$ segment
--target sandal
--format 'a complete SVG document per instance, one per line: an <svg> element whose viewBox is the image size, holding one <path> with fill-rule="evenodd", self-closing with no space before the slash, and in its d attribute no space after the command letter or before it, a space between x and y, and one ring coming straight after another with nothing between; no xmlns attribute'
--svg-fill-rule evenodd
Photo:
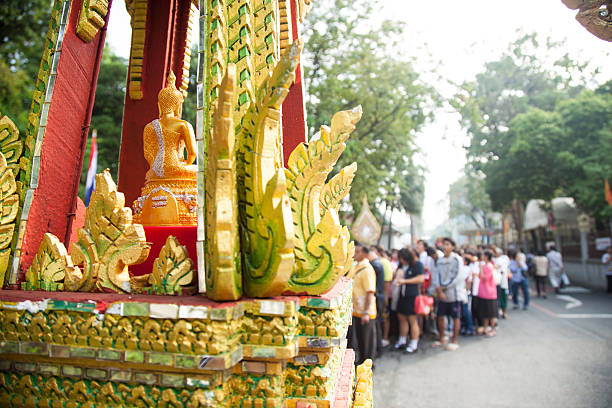
<svg viewBox="0 0 612 408"><path fill-rule="evenodd" d="M450 343L446 345L445 348L446 351L456 351L459 347L460 346L456 343Z"/></svg>
<svg viewBox="0 0 612 408"><path fill-rule="evenodd" d="M440 348L446 346L446 343L442 343L439 341L434 341L431 346L433 348Z"/></svg>
<svg viewBox="0 0 612 408"><path fill-rule="evenodd" d="M486 333L486 337L490 337L489 338L496 336L496 332L493 330L491 330Z"/></svg>

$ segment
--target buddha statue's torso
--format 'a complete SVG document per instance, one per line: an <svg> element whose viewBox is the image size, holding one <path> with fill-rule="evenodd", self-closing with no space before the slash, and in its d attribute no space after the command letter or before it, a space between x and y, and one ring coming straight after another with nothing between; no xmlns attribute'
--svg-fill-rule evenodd
<svg viewBox="0 0 612 408"><path fill-rule="evenodd" d="M197 172L197 166L185 163L184 155L185 147L184 136L188 131L186 122L181 120L165 121L170 123L165 124L157 118L146 126L144 132L144 155L150 167L146 175L146 181L158 179L180 178L195 179Z"/></svg>

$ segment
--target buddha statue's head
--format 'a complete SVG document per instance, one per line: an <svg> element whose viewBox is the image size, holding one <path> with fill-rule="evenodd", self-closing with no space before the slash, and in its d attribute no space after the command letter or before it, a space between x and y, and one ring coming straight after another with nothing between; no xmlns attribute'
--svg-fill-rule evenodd
<svg viewBox="0 0 612 408"><path fill-rule="evenodd" d="M184 100L182 93L177 89L175 84L176 78L173 72L171 70L167 80L167 86L161 90L158 95L158 104L160 117L165 114L172 113L175 117L180 118L182 113L182 104Z"/></svg>

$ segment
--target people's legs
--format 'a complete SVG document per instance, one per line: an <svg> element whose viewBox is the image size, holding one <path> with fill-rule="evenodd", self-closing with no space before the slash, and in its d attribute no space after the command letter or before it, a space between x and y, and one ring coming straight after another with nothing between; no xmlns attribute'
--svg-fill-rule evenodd
<svg viewBox="0 0 612 408"><path fill-rule="evenodd" d="M439 335L439 341L441 344L445 344L444 335L445 337L446 320L446 316L444 315L442 316L438 315L437 318L437 324Z"/></svg>
<svg viewBox="0 0 612 408"><path fill-rule="evenodd" d="M542 276L541 278L540 276L542 288L543 298L545 298L547 297L546 292L546 286L547 278L546 276Z"/></svg>
<svg viewBox="0 0 612 408"><path fill-rule="evenodd" d="M406 343L409 329L408 316L398 312L397 317L398 315L399 325L399 338L397 342L395 347L398 348L405 345Z"/></svg>
<svg viewBox="0 0 612 408"><path fill-rule="evenodd" d="M383 339L386 343L387 342L389 341L390 321L390 312L389 308L386 304L385 307L385 311L383 325Z"/></svg>
<svg viewBox="0 0 612 408"><path fill-rule="evenodd" d="M519 284L516 282L512 281L511 283L511 287L513 304L515 309L519 307L518 294L519 288Z"/></svg>
<svg viewBox="0 0 612 408"><path fill-rule="evenodd" d="M473 334L474 332L474 326L471 311L470 313L469 303L463 303L462 318L462 323L465 323L464 328L466 334Z"/></svg>
<svg viewBox="0 0 612 408"><path fill-rule="evenodd" d="M454 324L452 336L450 342L456 344L458 339L460 328L460 318L458 317L453 319Z"/></svg>
<svg viewBox="0 0 612 408"><path fill-rule="evenodd" d="M358 348L358 359L355 360L355 364L358 365L362 363L369 358L374 360L375 356L376 340L375 326L376 324L374 319L365 324L362 323L360 318L353 317L353 323L355 326L356 337Z"/></svg>
<svg viewBox="0 0 612 408"><path fill-rule="evenodd" d="M542 283L541 276L537 276L535 277L535 281L536 287L537 297L541 297L541 287Z"/></svg>
<svg viewBox="0 0 612 408"><path fill-rule="evenodd" d="M411 353L415 352L418 347L418 342L420 334L419 326L418 317L417 315L409 315L407 317L410 327L410 341L407 348L406 347L406 352Z"/></svg>
<svg viewBox="0 0 612 408"><path fill-rule="evenodd" d="M410 315L405 317L407 317L407 323L409 323L410 327L410 339L413 340L418 340L420 335L420 333L418 321L418 316L416 315Z"/></svg>
<svg viewBox="0 0 612 408"><path fill-rule="evenodd" d="M523 306L525 309L528 308L530 299L529 286L529 282L527 278L523 278L523 279L520 284L521 285L521 289L523 293L524 303L523 301Z"/></svg>
<svg viewBox="0 0 612 408"><path fill-rule="evenodd" d="M377 316L375 322L376 346L376 350L377 356L381 356L383 352L382 339L383 330L382 332L384 316L384 310L385 304L384 299L377 299L376 303L377 311Z"/></svg>
<svg viewBox="0 0 612 408"><path fill-rule="evenodd" d="M360 345L359 343L361 335L360 330L361 332L361 321L359 317L353 316L352 319L352 324L349 328L347 336L348 341L347 343L347 347L352 348L355 353L355 365L359 365L361 361Z"/></svg>
<svg viewBox="0 0 612 408"><path fill-rule="evenodd" d="M607 283L607 293L612 293L612 274L608 274L606 275Z"/></svg>

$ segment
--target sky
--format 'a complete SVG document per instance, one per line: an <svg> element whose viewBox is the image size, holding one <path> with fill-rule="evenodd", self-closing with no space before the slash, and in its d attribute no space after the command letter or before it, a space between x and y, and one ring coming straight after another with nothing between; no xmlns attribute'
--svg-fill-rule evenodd
<svg viewBox="0 0 612 408"><path fill-rule="evenodd" d="M564 42L571 57L578 61L591 61L594 65L604 68L601 78L612 79L612 64L604 65L610 58L611 45L587 32L575 19L576 12L567 8L560 0L514 0L510 2L498 0L470 0L466 1L448 0L425 1L407 0L382 0L380 9L373 18L373 25L384 19L400 20L406 24L404 45L399 54L416 57L416 68L426 71L432 67L432 61L438 61L437 72L445 78L457 83L474 79L476 74L482 71L486 62L493 60L517 38L517 29L527 33L537 32L543 39L549 36L554 40ZM448 186L460 176L465 163L464 147L469 139L459 124L459 115L446 108L435 112L435 121L425 126L417 136L417 143L423 152L417 160L427 168L424 206L422 215L424 232L437 226L448 217ZM122 0L115 0L112 5L107 40L114 52L128 58L130 45L129 18ZM452 88L439 86L438 90L443 96L452 97ZM407 223L407 218L397 214L393 222Z"/></svg>

